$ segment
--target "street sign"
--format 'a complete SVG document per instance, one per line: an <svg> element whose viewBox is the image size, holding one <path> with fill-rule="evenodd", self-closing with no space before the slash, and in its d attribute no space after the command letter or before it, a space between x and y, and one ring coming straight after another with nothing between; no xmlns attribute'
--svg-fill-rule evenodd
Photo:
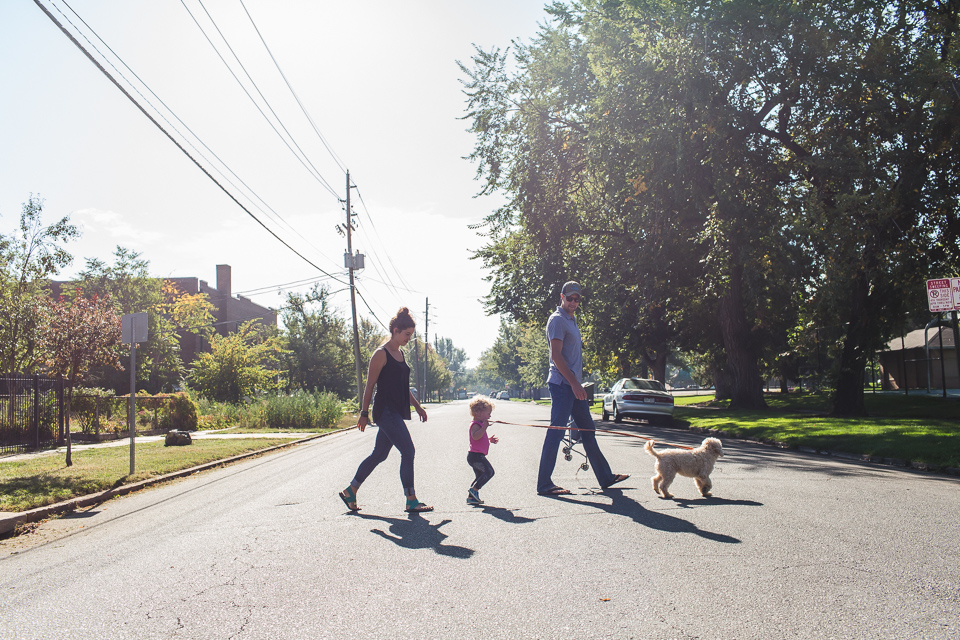
<svg viewBox="0 0 960 640"><path fill-rule="evenodd" d="M928 305L930 313L938 313L955 310L954 301L954 297L951 288L951 279L932 279L927 281L927 287Z"/></svg>
<svg viewBox="0 0 960 640"><path fill-rule="evenodd" d="M960 310L960 278L950 278L954 310Z"/></svg>
<svg viewBox="0 0 960 640"><path fill-rule="evenodd" d="M144 342L148 341L148 315L145 311L140 313L126 314L122 316L121 330L122 328L122 344L132 344Z"/></svg>

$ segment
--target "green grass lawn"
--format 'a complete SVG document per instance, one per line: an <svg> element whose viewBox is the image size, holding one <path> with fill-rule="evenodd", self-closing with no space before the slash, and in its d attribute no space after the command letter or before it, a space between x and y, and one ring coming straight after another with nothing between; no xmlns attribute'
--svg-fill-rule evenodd
<svg viewBox="0 0 960 640"><path fill-rule="evenodd" d="M251 438L247 439L196 439L190 446L166 447L162 441L140 443L136 445L135 460L136 473L129 475L130 463L129 445L78 450L72 453L73 466L65 466L65 456L60 453L35 456L26 460L6 461L0 460L0 511L18 512L101 491L248 452L265 449L278 444L291 442L289 438Z"/></svg>
<svg viewBox="0 0 960 640"><path fill-rule="evenodd" d="M770 393L765 395L769 411L731 411L728 402L716 402L711 399L697 403L678 404L674 417L679 426L719 429L737 437L768 440L796 447L803 446L825 450L922 463L938 468L949 467L960 468L960 403L957 399L916 395L866 394L865 403L869 416L853 418L829 416L830 400L826 394L799 393L789 394Z"/></svg>
<svg viewBox="0 0 960 640"><path fill-rule="evenodd" d="M675 426L721 430L735 437L783 443L792 447L803 447L926 464L933 468L960 468L960 399L926 395L874 394L868 392L864 398L869 417L845 418L829 416L830 398L827 394L801 393L784 394L770 393L764 395L769 408L765 411L731 411L728 401L715 401L713 395L675 396ZM603 411L599 398L590 407L596 415Z"/></svg>

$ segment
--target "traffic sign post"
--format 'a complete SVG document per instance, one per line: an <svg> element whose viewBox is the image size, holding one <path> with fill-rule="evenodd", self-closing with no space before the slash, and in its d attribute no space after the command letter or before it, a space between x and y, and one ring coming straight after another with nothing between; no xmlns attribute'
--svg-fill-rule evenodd
<svg viewBox="0 0 960 640"><path fill-rule="evenodd" d="M136 403L135 399L136 387L136 343L148 341L148 316L146 312L123 315L121 324L122 334L121 340L123 344L130 344L130 389L129 412L130 462L130 475L135 474L135 445L136 423Z"/></svg>
<svg viewBox="0 0 960 640"><path fill-rule="evenodd" d="M941 278L927 280L926 285L927 289L928 307L931 313L940 313L949 312L951 316L955 350L957 357L958 380L960 377L960 327L958 327L957 310L960 310L960 278ZM938 328L942 344L942 326ZM941 364L943 364L943 351L941 343Z"/></svg>
<svg viewBox="0 0 960 640"><path fill-rule="evenodd" d="M960 325L958 325L958 317L957 310L960 310L960 278L951 278L951 291L954 305L954 309L951 313L955 350L957 357L958 380L960 380Z"/></svg>

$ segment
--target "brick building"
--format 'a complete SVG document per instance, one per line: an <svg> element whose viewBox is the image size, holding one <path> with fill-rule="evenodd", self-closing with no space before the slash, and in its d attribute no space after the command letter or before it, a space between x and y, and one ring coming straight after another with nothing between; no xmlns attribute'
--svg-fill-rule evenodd
<svg viewBox="0 0 960 640"><path fill-rule="evenodd" d="M207 294L209 300L214 306L215 328L217 332L224 336L236 330L241 323L250 320L256 320L266 325L275 327L277 323L277 314L276 310L259 305L244 297L232 294L232 277L230 265L216 265L216 288L212 287L205 281L195 277L177 278L164 278L165 281L172 283L183 293L195 295L199 293ZM182 361L186 366L193 361L198 353L209 350L209 343L199 335L185 331L180 340ZM59 296L64 288L70 286L70 282L50 281L53 297Z"/></svg>
<svg viewBox="0 0 960 640"><path fill-rule="evenodd" d="M247 298L232 294L232 274L230 265L216 265L216 287L211 287L208 282L195 277L177 278L166 278L165 280L175 285L181 292L194 295L200 293L206 294L210 302L214 305L215 327L217 332L224 336L237 330L238 326L247 320L256 320L263 324L270 326L277 326L277 311L257 304ZM187 365L195 358L196 354L209 349L209 345L199 334L185 333L181 340L182 361Z"/></svg>

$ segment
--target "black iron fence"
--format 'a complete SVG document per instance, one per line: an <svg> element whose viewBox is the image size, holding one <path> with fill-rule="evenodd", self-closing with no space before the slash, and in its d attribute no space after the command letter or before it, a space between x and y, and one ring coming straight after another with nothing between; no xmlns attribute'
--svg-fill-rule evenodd
<svg viewBox="0 0 960 640"><path fill-rule="evenodd" d="M6 374L0 377L0 454L54 446L63 435L64 425L64 382L62 378L53 378L37 375Z"/></svg>

